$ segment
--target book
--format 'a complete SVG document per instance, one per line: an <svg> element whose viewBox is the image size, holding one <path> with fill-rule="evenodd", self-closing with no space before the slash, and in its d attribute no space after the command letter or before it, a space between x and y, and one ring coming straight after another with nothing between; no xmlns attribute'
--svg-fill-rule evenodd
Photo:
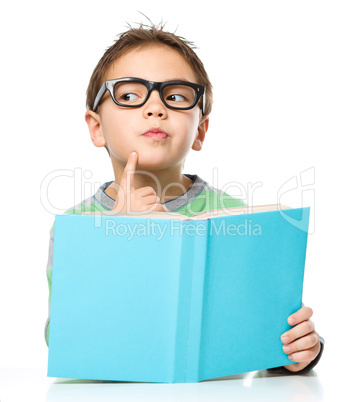
<svg viewBox="0 0 354 402"><path fill-rule="evenodd" d="M286 365L293 363L282 350L281 334L290 329L286 319L301 307L310 207L294 208L278 205L255 207L240 207L199 213L191 217L169 212L141 213L108 213L73 215L56 215L55 221L48 363L48 376L81 379L117 381L177 383L200 381Z"/></svg>

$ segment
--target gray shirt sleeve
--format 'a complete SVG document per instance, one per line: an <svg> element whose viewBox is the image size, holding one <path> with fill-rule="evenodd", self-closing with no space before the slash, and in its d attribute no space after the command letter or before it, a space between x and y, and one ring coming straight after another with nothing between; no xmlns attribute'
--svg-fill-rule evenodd
<svg viewBox="0 0 354 402"><path fill-rule="evenodd" d="M321 346L319 354L317 356L310 364L300 371L296 372L292 372L284 367L283 366L270 369L266 370L271 374L292 375L299 375L308 374L318 363L323 353L325 341L321 336L320 338L320 344Z"/></svg>

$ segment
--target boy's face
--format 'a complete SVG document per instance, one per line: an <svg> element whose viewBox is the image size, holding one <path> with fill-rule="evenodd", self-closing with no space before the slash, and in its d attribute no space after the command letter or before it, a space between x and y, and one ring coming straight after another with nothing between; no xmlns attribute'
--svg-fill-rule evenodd
<svg viewBox="0 0 354 402"><path fill-rule="evenodd" d="M201 111L198 105L189 110L173 110L166 107L161 100L158 91L154 90L147 101L143 106L135 108L122 107L115 104L107 90L101 102L98 114L91 111L86 112L86 120L89 126L92 140L96 146L108 146L113 163L120 164L124 167L131 152L138 151L138 167L153 170L168 169L183 166L183 162L190 149L200 150L208 127L208 120L201 121ZM126 77L136 77L151 81L161 82L172 80L182 80L197 83L197 79L193 70L182 56L176 51L166 46L153 45L139 50L135 49L115 61L108 70L104 80L108 80ZM159 129L167 134L167 138L156 140L143 134L152 129Z"/></svg>

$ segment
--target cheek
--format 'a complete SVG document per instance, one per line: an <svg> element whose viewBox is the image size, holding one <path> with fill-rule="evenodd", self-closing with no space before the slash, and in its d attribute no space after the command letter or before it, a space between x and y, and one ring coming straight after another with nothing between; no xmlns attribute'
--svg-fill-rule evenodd
<svg viewBox="0 0 354 402"><path fill-rule="evenodd" d="M180 119L176 122L181 129L189 135L193 134L193 135L197 133L198 129L199 121L199 114L194 111L194 109L192 113L191 111L188 115L185 115Z"/></svg>
<svg viewBox="0 0 354 402"><path fill-rule="evenodd" d="M194 110L193 111L193 115L192 113L190 124L192 128L193 126L193 132L196 134L198 130L199 124L201 120L201 114L200 109L196 109Z"/></svg>
<svg viewBox="0 0 354 402"><path fill-rule="evenodd" d="M115 113L110 112L103 116L102 122L102 126L103 134L107 141L114 142L119 142L123 141L124 142L129 139L129 133L131 133L133 129L134 125L133 123L134 119L128 118L125 117L123 113L122 115Z"/></svg>
<svg viewBox="0 0 354 402"><path fill-rule="evenodd" d="M190 138L192 143L193 143L198 133L199 121L199 117L200 116L196 115L192 117L188 123L188 127L189 137Z"/></svg>

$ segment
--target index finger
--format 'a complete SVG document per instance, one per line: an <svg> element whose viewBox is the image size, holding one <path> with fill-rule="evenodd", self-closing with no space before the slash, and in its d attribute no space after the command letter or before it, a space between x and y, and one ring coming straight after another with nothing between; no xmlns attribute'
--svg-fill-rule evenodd
<svg viewBox="0 0 354 402"><path fill-rule="evenodd" d="M122 178L120 183L120 187L124 189L125 191L129 192L133 190L134 190L134 176L137 164L138 157L136 152L132 152L129 156L127 163L124 170Z"/></svg>

